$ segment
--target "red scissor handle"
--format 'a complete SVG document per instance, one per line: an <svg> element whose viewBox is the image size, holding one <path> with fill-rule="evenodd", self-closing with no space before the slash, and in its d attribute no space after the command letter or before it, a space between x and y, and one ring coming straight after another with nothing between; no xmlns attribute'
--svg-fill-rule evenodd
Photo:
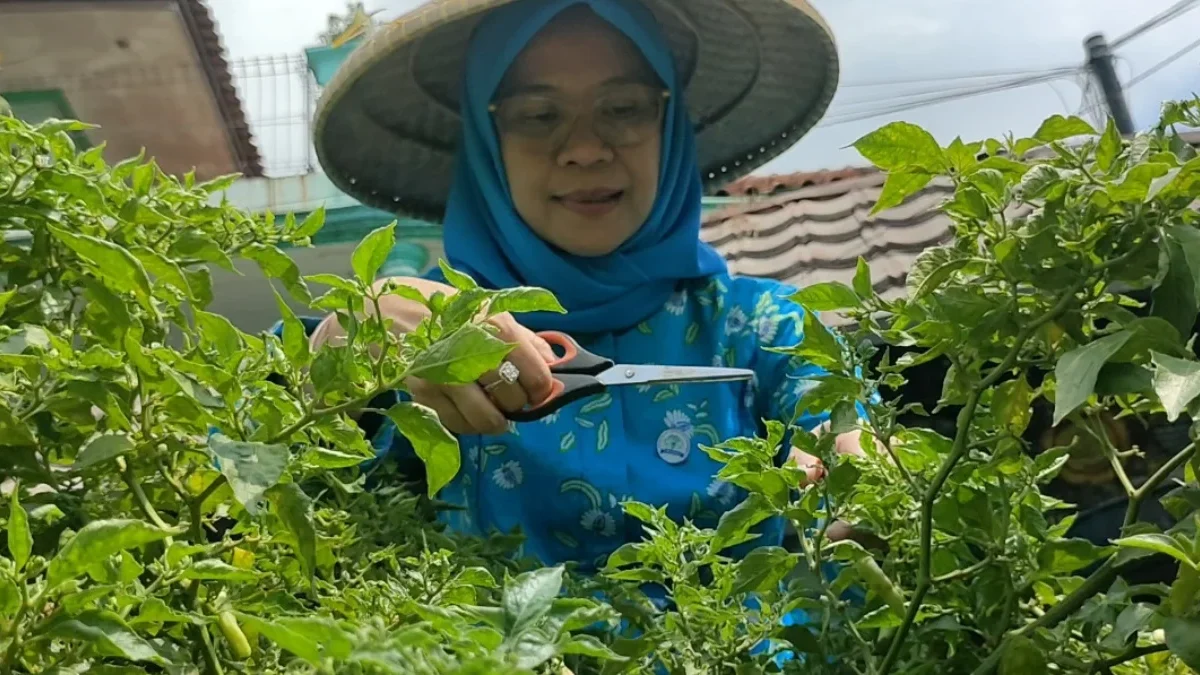
<svg viewBox="0 0 1200 675"><path fill-rule="evenodd" d="M606 387L594 377L613 366L613 361L592 353L581 347L570 335L557 331L541 331L536 334L553 347L560 348L563 353L547 364L552 374L551 390L543 400L525 409L507 414L508 418L515 421L532 421L546 417L571 402L603 392Z"/></svg>

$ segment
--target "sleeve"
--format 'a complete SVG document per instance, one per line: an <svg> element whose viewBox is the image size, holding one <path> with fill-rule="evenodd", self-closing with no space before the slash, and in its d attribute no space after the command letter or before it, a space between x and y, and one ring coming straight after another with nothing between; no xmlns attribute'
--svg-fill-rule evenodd
<svg viewBox="0 0 1200 675"><path fill-rule="evenodd" d="M753 368L757 378L756 411L760 418L789 422L796 413L796 404L808 389L815 385L818 378L826 374L826 370L802 359L766 350L775 347L789 347L800 343L803 338L804 315L807 310L788 298L796 291L792 287L781 284L763 285L757 290L750 322L753 327L757 342ZM829 420L829 411L804 411L795 421L797 426L811 430Z"/></svg>

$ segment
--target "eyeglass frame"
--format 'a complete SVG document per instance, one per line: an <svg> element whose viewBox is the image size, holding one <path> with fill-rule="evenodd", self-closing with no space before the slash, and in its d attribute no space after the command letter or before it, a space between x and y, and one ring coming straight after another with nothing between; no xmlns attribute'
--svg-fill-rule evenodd
<svg viewBox="0 0 1200 675"><path fill-rule="evenodd" d="M670 100L672 95L670 90L660 85L652 85L640 82L631 82L626 84L636 85L652 90L658 91L662 102L658 107L656 114L657 118L657 123L661 125L666 109L665 102ZM499 124L496 117L500 104L505 100L522 95L518 93L500 96L489 103L488 108L489 114L499 129ZM593 114L592 131L607 145L614 148L621 147L632 147L643 143L646 139L642 139L626 144L614 144L597 131ZM558 149L572 135L568 133L557 143L552 143L553 135L545 140L549 146ZM577 113L565 128L572 131L579 116ZM591 102L594 110L596 98Z"/></svg>

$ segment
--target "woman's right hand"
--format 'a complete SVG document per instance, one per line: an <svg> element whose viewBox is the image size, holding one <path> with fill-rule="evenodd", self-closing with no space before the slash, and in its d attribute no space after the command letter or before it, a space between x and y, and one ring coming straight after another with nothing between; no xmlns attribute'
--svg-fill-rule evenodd
<svg viewBox="0 0 1200 675"><path fill-rule="evenodd" d="M519 324L511 314L501 313L487 320L499 329L496 337L515 346L505 360L517 368L519 374L516 383L503 382L497 370L486 373L475 383L459 385L441 385L418 378L410 378L406 383L415 401L433 409L448 430L456 434L477 434L490 435L504 433L509 427L504 413L518 411L527 405L543 401L552 389L552 377L547 364L557 358L552 348L532 331ZM387 295L380 298L380 312L392 322L392 330L398 334L410 333L430 311L420 303L395 295ZM314 349L345 334L335 318L330 315L309 338ZM392 280L420 291L427 297L439 291L447 295L455 293L455 289L447 285L420 278L400 277ZM387 279L377 282L377 288L386 283Z"/></svg>

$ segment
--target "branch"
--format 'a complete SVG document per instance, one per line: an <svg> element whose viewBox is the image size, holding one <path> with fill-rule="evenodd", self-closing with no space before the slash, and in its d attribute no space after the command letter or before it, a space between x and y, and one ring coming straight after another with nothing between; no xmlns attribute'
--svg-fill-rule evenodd
<svg viewBox="0 0 1200 675"><path fill-rule="evenodd" d="M982 570L993 562L992 557L989 555L982 560L966 568L960 569L931 579L935 583L942 583L968 577Z"/></svg>
<svg viewBox="0 0 1200 675"><path fill-rule="evenodd" d="M896 630L885 658L879 669L880 675L887 675L897 661L925 597L931 587L932 537L933 506L951 473L967 451L970 426L982 392L993 385L1012 368L1025 344L1042 326L1066 311L1081 287L1077 285L1065 292L1052 307L1036 319L1022 328L1008 354L971 392L957 419L957 429L951 450L926 492L921 504L920 543L918 582L908 606L908 610L901 625Z"/></svg>
<svg viewBox="0 0 1200 675"><path fill-rule="evenodd" d="M1090 670L1087 672L1097 674L1110 673L1112 668L1121 664L1153 654L1168 650L1168 646L1164 644L1157 644L1132 648L1119 656L1093 663Z"/></svg>
<svg viewBox="0 0 1200 675"><path fill-rule="evenodd" d="M1197 445L1193 442L1170 459L1143 483L1131 496L1123 524L1123 528L1127 527L1136 520L1142 502L1152 493L1177 469L1190 460L1197 450Z"/></svg>
<svg viewBox="0 0 1200 675"><path fill-rule="evenodd" d="M155 508L150 502L135 476L131 467L126 462L122 474L122 479L130 489L141 510L152 523L158 527L165 530L172 529L171 526L164 522L157 512Z"/></svg>

